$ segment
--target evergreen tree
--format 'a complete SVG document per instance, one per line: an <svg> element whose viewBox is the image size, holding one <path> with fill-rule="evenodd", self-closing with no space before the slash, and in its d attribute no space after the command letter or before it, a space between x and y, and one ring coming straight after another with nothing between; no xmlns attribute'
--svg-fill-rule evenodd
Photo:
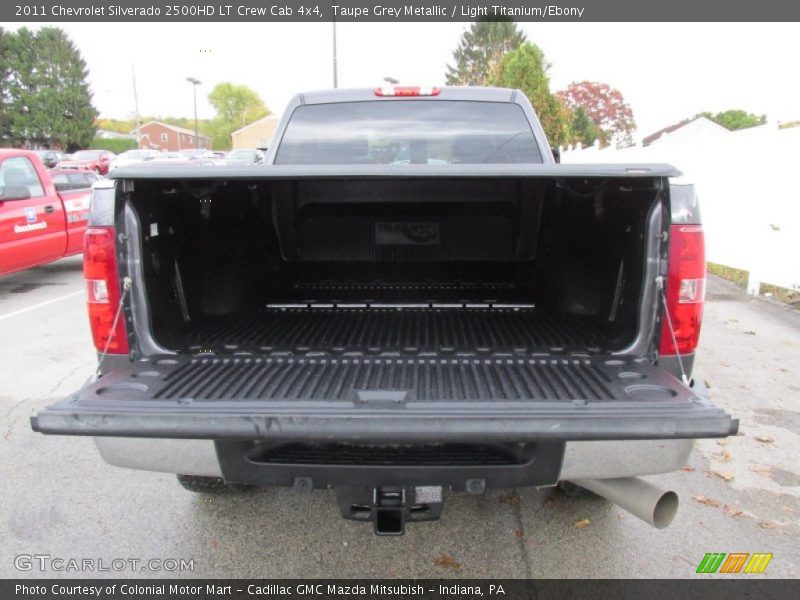
<svg viewBox="0 0 800 600"><path fill-rule="evenodd" d="M80 53L61 29L46 27L35 33L24 27L15 33L3 32L0 36L0 55L2 59L3 82L0 91L4 105L0 113L0 137L6 143L17 146L29 145L61 148L72 150L88 146L93 139L96 129L94 123L97 113L92 104L92 99L87 80L88 70Z"/></svg>
<svg viewBox="0 0 800 600"><path fill-rule="evenodd" d="M11 91L13 71L12 67L13 59L13 35L0 27L0 146L11 145L8 135L11 127L11 109L12 95Z"/></svg>
<svg viewBox="0 0 800 600"><path fill-rule="evenodd" d="M463 33L459 44L453 55L455 65L447 65L446 81L448 85L467 85L474 86L489 85L491 80L497 78L504 55L519 48L526 40L525 34L519 30L516 24L510 20L497 20L495 21L480 21L472 23L469 29Z"/></svg>

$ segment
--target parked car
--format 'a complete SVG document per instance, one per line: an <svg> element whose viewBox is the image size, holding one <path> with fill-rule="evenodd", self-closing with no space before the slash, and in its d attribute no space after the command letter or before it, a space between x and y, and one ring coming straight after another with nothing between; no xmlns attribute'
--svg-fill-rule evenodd
<svg viewBox="0 0 800 600"><path fill-rule="evenodd" d="M94 183L103 178L94 171L86 170L58 169L52 169L50 173L51 178L56 187L60 191L86 189L91 188Z"/></svg>
<svg viewBox="0 0 800 600"><path fill-rule="evenodd" d="M0 149L0 275L4 275L50 262L71 255L80 253L83 249L83 235L87 225L89 212L91 178L95 178L96 174L71 171L65 174L46 170L37 153L23 150ZM79 187L68 180L74 175L86 179ZM67 181L63 183L62 176L67 176Z"/></svg>
<svg viewBox="0 0 800 600"><path fill-rule="evenodd" d="M118 167L127 166L138 163L162 158L163 153L157 150L144 148L146 149L134 149L123 152L112 159L109 167L109 171L112 171Z"/></svg>
<svg viewBox="0 0 800 600"><path fill-rule="evenodd" d="M72 156L67 160L60 161L56 166L60 169L70 169L91 170L101 175L107 175L109 171L111 161L117 156L114 153L106 150L82 150L72 154Z"/></svg>
<svg viewBox="0 0 800 600"><path fill-rule="evenodd" d="M231 150L225 157L226 164L233 165L264 164L265 154L260 150L253 148Z"/></svg>
<svg viewBox="0 0 800 600"><path fill-rule="evenodd" d="M46 150L36 150L34 151L39 157L46 168L52 169L61 161L66 160L66 156L62 151L45 149Z"/></svg>
<svg viewBox="0 0 800 600"><path fill-rule="evenodd" d="M333 487L343 517L372 523L377 534L401 535L407 523L440 518L446 488L481 494L492 488L558 485L595 491L658 528L669 525L677 509L677 496L637 477L680 470L697 438L722 438L737 433L738 421L712 404L691 373L702 321L705 281L703 232L694 187L676 183L677 168L661 164L560 165L524 93L503 88L389 88L306 93L293 99L280 122L263 166L207 169L133 166L115 171L112 180L96 183L86 247L89 310L100 375L69 397L33 416L32 427L42 433L93 436L104 461L119 466L175 473L186 488L204 493L237 486L293 486L297 491Z"/></svg>

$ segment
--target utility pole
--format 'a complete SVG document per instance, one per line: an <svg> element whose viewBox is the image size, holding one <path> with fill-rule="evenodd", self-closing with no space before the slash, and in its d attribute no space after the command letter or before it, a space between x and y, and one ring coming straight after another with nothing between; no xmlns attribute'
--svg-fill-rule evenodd
<svg viewBox="0 0 800 600"><path fill-rule="evenodd" d="M135 114L136 128L137 148L141 148L141 140L142 138L140 128L141 128L141 124L138 101L138 96L136 82L135 68L134 63L131 63L132 82L134 101Z"/></svg>
<svg viewBox="0 0 800 600"><path fill-rule="evenodd" d="M336 26L335 15L333 21L333 85L334 89L338 88L337 58L337 45Z"/></svg>
<svg viewBox="0 0 800 600"><path fill-rule="evenodd" d="M202 83L197 79L192 77L188 77L185 79L193 85L194 110L195 136L195 148L199 150L199 134L197 112L196 92L197 86Z"/></svg>

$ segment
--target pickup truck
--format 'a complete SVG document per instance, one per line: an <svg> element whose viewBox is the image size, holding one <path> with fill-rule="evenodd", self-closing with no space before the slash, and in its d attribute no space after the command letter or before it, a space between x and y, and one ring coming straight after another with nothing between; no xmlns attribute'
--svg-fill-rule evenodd
<svg viewBox="0 0 800 600"><path fill-rule="evenodd" d="M48 263L83 251L83 235L88 223L91 192L91 180L96 179L93 173L81 180L86 184L76 184L65 175L48 171L35 152L12 149L0 149L0 276ZM75 171L73 179L82 176L82 172Z"/></svg>
<svg viewBox="0 0 800 600"><path fill-rule="evenodd" d="M703 230L693 186L676 184L679 171L668 165L558 165L530 102L521 92L509 89L392 87L305 93L290 102L262 166L122 167L95 187L85 248L88 307L100 363L97 376L76 393L31 417L34 430L48 434L93 436L103 460L117 466L175 473L186 488L202 492L262 486L292 486L299 491L335 487L342 517L373 523L376 534L401 535L407 523L440 518L447 490L483 495L488 489L560 485L567 491L589 490L610 499L659 529L672 522L678 497L638 477L677 470L685 465L695 439L730 436L739 422L712 404L690 377L702 319L705 283Z"/></svg>

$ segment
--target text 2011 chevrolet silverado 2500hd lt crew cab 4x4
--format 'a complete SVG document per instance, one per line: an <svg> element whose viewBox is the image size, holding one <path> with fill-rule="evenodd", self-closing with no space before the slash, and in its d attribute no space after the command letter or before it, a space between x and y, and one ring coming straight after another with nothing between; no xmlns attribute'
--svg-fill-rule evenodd
<svg viewBox="0 0 800 600"><path fill-rule="evenodd" d="M203 169L131 167L114 171L114 180L95 190L85 252L85 272L95 344L102 357L98 379L33 418L33 428L44 433L94 436L102 457L113 465L178 473L185 486L202 491L225 485L283 485L303 490L335 486L342 516L373 522L378 534L401 534L407 522L439 518L445 488L479 494L490 488L575 484L602 494L660 528L670 523L678 498L636 477L681 469L696 439L735 434L738 423L690 386L690 373L700 330L705 278L702 228L692 186L669 185L678 172L668 165L557 165L532 106L521 92L502 88L393 88L300 94L289 104L263 166Z"/></svg>
<svg viewBox="0 0 800 600"><path fill-rule="evenodd" d="M54 183L52 174L48 172L35 152L12 149L0 149L0 276L54 261L66 256L80 253L83 248L83 235L88 222L91 191L88 183L78 188L67 181L63 184Z"/></svg>

